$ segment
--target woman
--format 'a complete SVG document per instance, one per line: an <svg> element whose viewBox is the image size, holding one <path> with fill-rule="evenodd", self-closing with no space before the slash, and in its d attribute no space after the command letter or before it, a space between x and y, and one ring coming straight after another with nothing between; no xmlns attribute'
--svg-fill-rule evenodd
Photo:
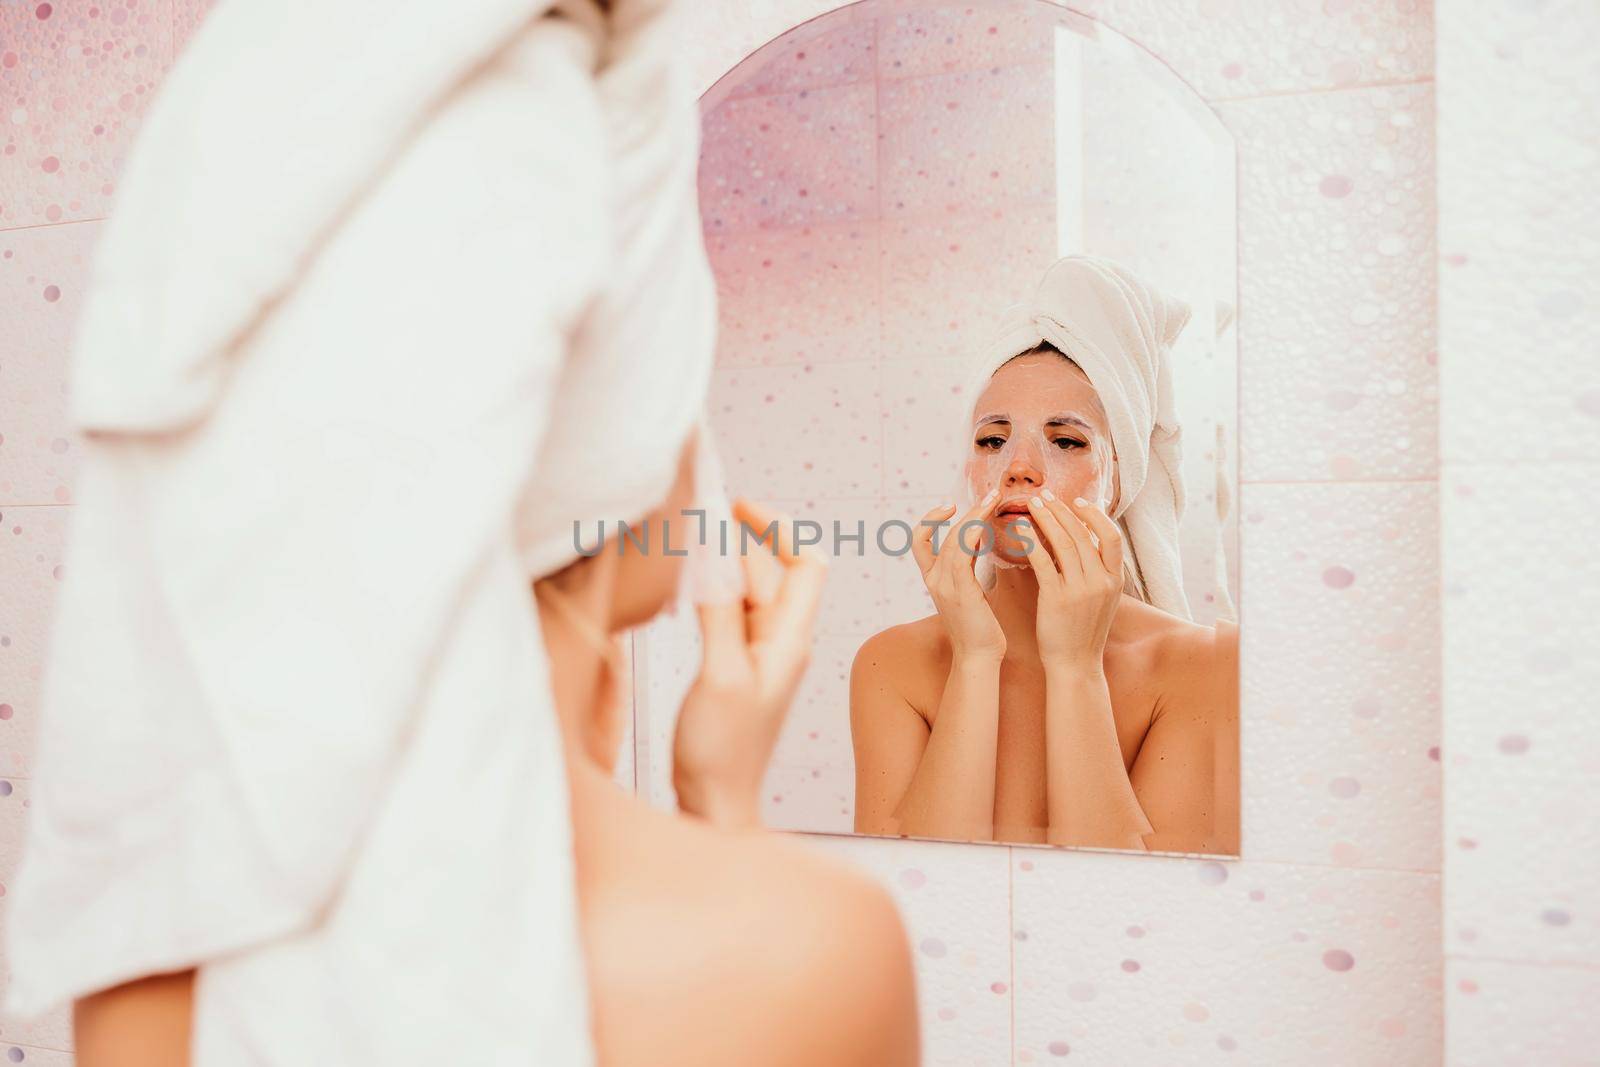
<svg viewBox="0 0 1600 1067"><path fill-rule="evenodd" d="M1030 303L1011 309L999 338L980 362L963 439L962 490L970 506L943 505L926 514L912 549L938 613L885 631L863 643L851 672L851 721L856 760L856 828L861 832L1138 849L1224 853L1237 852L1237 627L1204 628L1187 621L1176 540L1182 497L1167 355L1189 312L1111 261L1072 255L1051 266ZM933 542L936 523L958 522L941 546Z"/></svg>
<svg viewBox="0 0 1600 1067"><path fill-rule="evenodd" d="M701 605L704 663L679 713L672 776L683 815L659 811L616 785L611 772L621 735L617 633L647 621L667 603L678 579L678 557L619 549L618 537L536 585L567 753L581 913L599 1063L656 1067L729 1067L756 1062L783 1067L909 1067L919 1062L916 1006L909 950L893 904L878 887L793 842L762 833L758 813L761 780L791 698L809 657L811 631L824 576L820 557L793 546L788 521L742 501L734 512L753 532L775 526L776 536L744 554L749 600ZM686 448L671 494L646 522L646 544L662 544L669 520L673 544L686 544L696 527L688 516L693 468Z"/></svg>
<svg viewBox="0 0 1600 1067"><path fill-rule="evenodd" d="M661 503L709 381L716 310L696 202L698 109L678 70L665 0L483 0L436 6L361 0L322 8L236 0L216 7L163 86L125 168L118 206L100 246L71 369L72 414L84 446L46 675L27 846L7 899L8 1009L24 1018L72 1002L79 1065L543 1063L579 1067L596 1062L564 744L532 583L575 560L574 521L644 515ZM882 900L840 875L847 894L882 921ZM663 940L672 914L647 916Z"/></svg>

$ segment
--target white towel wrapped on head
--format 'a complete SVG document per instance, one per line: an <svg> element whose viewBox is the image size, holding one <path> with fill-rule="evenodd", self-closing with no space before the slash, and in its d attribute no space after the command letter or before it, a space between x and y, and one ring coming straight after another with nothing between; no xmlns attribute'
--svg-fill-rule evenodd
<svg viewBox="0 0 1600 1067"><path fill-rule="evenodd" d="M1147 602L1185 620L1191 616L1184 590L1178 531L1185 501L1180 462L1181 428L1176 413L1169 356L1171 348L1192 314L1188 305L1156 289L1122 265L1105 258L1079 254L1062 257L1047 270L1030 298L1006 310L996 337L981 353L966 394L976 399L988 379L1010 359L1048 341L1081 368L1098 394L1107 416L1116 458L1116 505L1111 516L1122 524Z"/></svg>
<svg viewBox="0 0 1600 1067"><path fill-rule="evenodd" d="M474 0L449 4L224 2L214 9L149 111L100 248L72 362L72 417L86 435L46 671L27 845L8 895L8 1010L28 1017L97 989L153 973L195 967L194 1065L235 1064L593 1063L562 744L530 581L574 559L573 519L639 519L663 500L709 381L716 314L697 210L698 115L657 0L570 1Z"/></svg>

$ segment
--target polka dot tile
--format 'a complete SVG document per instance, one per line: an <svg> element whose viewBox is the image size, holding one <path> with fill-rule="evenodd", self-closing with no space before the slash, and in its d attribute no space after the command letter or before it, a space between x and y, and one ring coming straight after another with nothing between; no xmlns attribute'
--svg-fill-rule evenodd
<svg viewBox="0 0 1600 1067"><path fill-rule="evenodd" d="M718 290L718 365L723 367L817 363L874 363L880 357L879 226L874 219L771 230L749 229L707 234L706 244ZM716 210L703 202L703 210Z"/></svg>
<svg viewBox="0 0 1600 1067"><path fill-rule="evenodd" d="M916 965L924 1065L986 1065L1008 1063L1012 1004L1011 950L1006 849L989 846L808 835L803 840L863 868L877 878L896 898L908 931Z"/></svg>
<svg viewBox="0 0 1600 1067"><path fill-rule="evenodd" d="M1432 75L1432 0L1087 0L1072 5L1155 53L1206 98L1224 99L1261 94L1343 88L1379 82L1411 81Z"/></svg>
<svg viewBox="0 0 1600 1067"><path fill-rule="evenodd" d="M752 227L785 227L854 220L877 214L875 96L872 85L846 85L829 88L726 100L704 116L699 177L705 232L710 235Z"/></svg>
<svg viewBox="0 0 1600 1067"><path fill-rule="evenodd" d="M19 507L0 505L0 588L7 590L0 602L0 777L26 777L31 776L39 716L40 684L45 665L57 593L65 567L63 552L71 510L63 506Z"/></svg>
<svg viewBox="0 0 1600 1067"><path fill-rule="evenodd" d="M133 0L13 2L0 5L0 227L6 228L105 217L114 203L119 169L169 61L170 40L167 4Z"/></svg>
<svg viewBox="0 0 1600 1067"><path fill-rule="evenodd" d="M1593 783L1600 774L1600 737L1592 712L1600 683L1600 564L1594 556L1600 528L1592 487L1600 482L1600 465L1448 467L1443 487L1445 732L1443 746L1448 790L1445 827L1447 951L1507 959L1600 965L1600 827L1593 817ZM1510 521L1520 529L1510 540L1488 534Z"/></svg>
<svg viewBox="0 0 1600 1067"><path fill-rule="evenodd" d="M1224 105L1219 112L1239 145L1240 409L1242 476L1247 481L1304 480L1338 481L1432 477L1436 473L1437 395L1433 202L1433 110L1430 86L1406 86L1256 100Z"/></svg>
<svg viewBox="0 0 1600 1067"><path fill-rule="evenodd" d="M1243 570L1241 649L1242 826L1244 856L1254 860L1437 871L1440 863L1439 644L1436 493L1432 485L1303 485L1246 485L1240 498Z"/></svg>
<svg viewBox="0 0 1600 1067"><path fill-rule="evenodd" d="M742 62L737 76L713 92L726 90L729 96L756 96L872 81L877 75L877 20L847 10L787 33Z"/></svg>
<svg viewBox="0 0 1600 1067"><path fill-rule="evenodd" d="M1565 1067L1589 1067L1597 1062L1594 1040L1594 1004L1600 1001L1600 971L1582 968L1550 968L1505 961L1451 959L1446 964L1445 1009L1449 1024L1443 1060L1453 1067L1499 1067L1506 1064L1540 1064Z"/></svg>
<svg viewBox="0 0 1600 1067"><path fill-rule="evenodd" d="M1053 63L1055 27L1060 23L1060 13L1047 4L1016 5L1010 8L991 4L947 4L885 13L879 20L882 78L896 80L1002 67L1048 64Z"/></svg>
<svg viewBox="0 0 1600 1067"><path fill-rule="evenodd" d="M845 363L800 366L716 368L708 402L712 426L720 441L762 443L761 447L724 449L723 461L730 493L760 499L809 496L825 486L839 497L876 497L882 489L882 436L876 366L866 373Z"/></svg>
<svg viewBox="0 0 1600 1067"><path fill-rule="evenodd" d="M1056 194L1055 158L1049 148L1054 138L1054 76L1049 64L1003 66L884 83L879 87L882 210L888 216L965 212L987 215L1025 205L1053 203Z"/></svg>
<svg viewBox="0 0 1600 1067"><path fill-rule="evenodd" d="M79 224L0 232L0 321L7 322L6 343L0 354L0 389L6 400L0 408L0 504L69 504L81 441L69 426L67 383L71 341L89 279L94 244L102 231L102 223Z"/></svg>
<svg viewBox="0 0 1600 1067"><path fill-rule="evenodd" d="M1067 1062L1146 1064L1208 1062L1328 1064L1436 1062L1440 1038L1437 874L1348 870L1264 863L1217 863L1171 858L1019 848L1012 850L1017 1062L1051 1063L1068 1048Z"/></svg>
<svg viewBox="0 0 1600 1067"><path fill-rule="evenodd" d="M1464 463L1516 460L1593 461L1600 452L1600 359L1595 359L1595 338L1600 335L1600 299L1593 280L1600 269L1600 209L1593 191L1600 179L1600 75L1590 43L1600 31L1600 9L1584 0L1542 4L1472 5L1441 22L1441 49L1454 76L1441 82L1440 136L1440 201L1439 272L1443 353L1447 356L1441 447L1447 460ZM1471 114L1494 113L1494 124L1471 121Z"/></svg>

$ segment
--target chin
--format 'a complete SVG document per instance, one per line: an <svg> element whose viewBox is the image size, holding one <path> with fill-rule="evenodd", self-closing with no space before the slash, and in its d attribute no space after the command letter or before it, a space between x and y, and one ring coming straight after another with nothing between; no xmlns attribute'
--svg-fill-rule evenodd
<svg viewBox="0 0 1600 1067"><path fill-rule="evenodd" d="M998 525L993 553L997 560L1020 566L1028 566L1029 562L1024 545L1010 528L1011 522ZM1035 530L1026 536L1036 540L1039 536Z"/></svg>
<svg viewBox="0 0 1600 1067"><path fill-rule="evenodd" d="M626 566L622 570L614 593L612 626L613 630L630 629L647 623L665 610L676 599L679 576L678 560L674 559L668 564L666 560L652 559L655 566L639 568L631 574Z"/></svg>

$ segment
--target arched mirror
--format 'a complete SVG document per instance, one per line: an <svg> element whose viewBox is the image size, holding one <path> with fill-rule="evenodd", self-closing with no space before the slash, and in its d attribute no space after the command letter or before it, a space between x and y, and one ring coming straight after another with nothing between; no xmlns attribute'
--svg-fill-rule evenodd
<svg viewBox="0 0 1600 1067"><path fill-rule="evenodd" d="M705 240L719 288L720 338L710 409L731 495L757 497L808 523L831 564L814 657L765 782L766 824L804 831L1229 854L1238 852L1235 260L1235 159L1231 138L1194 93L1148 52L1089 18L1043 0L916 4L864 0L791 29L731 69L704 97L700 186ZM635 755L639 790L669 804L672 720L699 657L691 618L654 623L635 640ZM934 506L951 503L950 526L932 529L933 567L963 544L953 532L995 492L968 563L981 603L930 594L938 580L912 542Z"/></svg>

